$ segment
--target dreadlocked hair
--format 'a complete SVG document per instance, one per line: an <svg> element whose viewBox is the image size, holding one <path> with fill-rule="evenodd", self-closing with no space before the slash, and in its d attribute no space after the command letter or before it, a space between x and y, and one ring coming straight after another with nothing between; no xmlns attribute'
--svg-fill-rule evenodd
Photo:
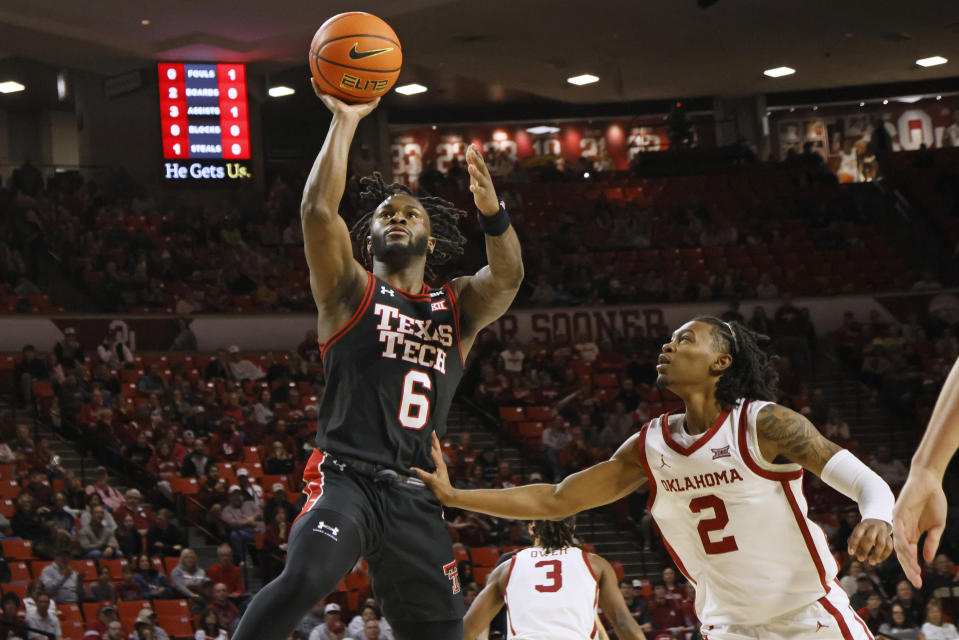
<svg viewBox="0 0 959 640"><path fill-rule="evenodd" d="M724 351L732 356L732 364L721 376L716 386L716 398L722 406L733 405L741 398L776 401L778 394L778 374L774 366L774 358L769 356L760 345L769 341L769 337L754 331L738 322L726 322L713 316L701 316L693 319L713 326L712 332L715 348L720 351Z"/></svg>
<svg viewBox="0 0 959 640"><path fill-rule="evenodd" d="M429 217L432 235L436 241L433 252L427 255L426 266L426 275L431 278L435 276L433 268L442 265L463 254L463 249L466 239L458 227L458 220L466 214L446 200L435 196L424 196L417 198ZM371 176L361 178L360 183L361 190L360 199L362 213L354 222L350 231L352 236L359 244L363 262L367 268L372 268L373 257L367 247L366 238L369 234L374 212L383 201L394 195L413 195L409 187L401 183L386 184L380 172L374 172Z"/></svg>
<svg viewBox="0 0 959 640"><path fill-rule="evenodd" d="M538 520L530 522L534 537L546 553L568 547L576 546L574 534L575 522L575 516L559 521Z"/></svg>

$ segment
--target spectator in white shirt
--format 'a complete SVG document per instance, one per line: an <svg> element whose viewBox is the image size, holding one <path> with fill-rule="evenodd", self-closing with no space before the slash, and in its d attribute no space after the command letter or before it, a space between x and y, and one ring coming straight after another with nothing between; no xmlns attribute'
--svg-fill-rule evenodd
<svg viewBox="0 0 959 640"><path fill-rule="evenodd" d="M824 434L827 439L837 442L845 442L851 440L851 434L849 426L842 418L840 411L836 408L830 408L828 414L828 418L822 429Z"/></svg>
<svg viewBox="0 0 959 640"><path fill-rule="evenodd" d="M51 634L58 640L62 637L61 629L59 621L50 606L50 598L47 594L43 593L36 598L37 609L28 613L25 618L25 622L28 627L33 630L45 632ZM40 638L46 640L47 636L33 631L29 631L28 636L29 640Z"/></svg>
<svg viewBox="0 0 959 640"><path fill-rule="evenodd" d="M586 362L593 362L599 354L599 349L596 343L585 334L581 333L578 337L574 347L580 359Z"/></svg>
<svg viewBox="0 0 959 640"><path fill-rule="evenodd" d="M953 623L944 622L941 608L937 602L930 602L927 606L926 622L921 626L921 631L926 640L954 640L959 639L959 632Z"/></svg>
<svg viewBox="0 0 959 640"><path fill-rule="evenodd" d="M241 359L240 350L237 345L233 345L228 348L230 356L229 366L234 379L239 381L248 380L257 380L265 377L265 372L259 367L247 359Z"/></svg>
<svg viewBox="0 0 959 640"><path fill-rule="evenodd" d="M264 505L263 490L260 486L251 482L249 476L248 468L240 467L235 472L238 484L243 492L245 499L252 500L258 509L262 509Z"/></svg>
<svg viewBox="0 0 959 640"><path fill-rule="evenodd" d="M122 327L115 327L104 339L97 349L99 358L112 369L117 369L126 364L131 364L135 361L132 351L121 339L122 333Z"/></svg>
<svg viewBox="0 0 959 640"><path fill-rule="evenodd" d="M73 570L70 564L70 554L64 550L59 550L54 557L54 563L44 568L40 574L40 579L46 592L57 602L63 604L81 602L84 594L82 587L83 575Z"/></svg>
<svg viewBox="0 0 959 640"><path fill-rule="evenodd" d="M515 373L521 373L525 356L517 341L514 339L509 341L507 347L499 354L503 362L503 369L508 372Z"/></svg>

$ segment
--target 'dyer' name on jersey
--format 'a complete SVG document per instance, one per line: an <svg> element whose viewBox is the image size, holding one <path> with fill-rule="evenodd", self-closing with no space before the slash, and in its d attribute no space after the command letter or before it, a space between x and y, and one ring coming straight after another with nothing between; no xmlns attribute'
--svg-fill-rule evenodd
<svg viewBox="0 0 959 640"><path fill-rule="evenodd" d="M379 342L383 344L382 357L401 360L433 369L446 374L446 351L438 346L448 348L453 345L454 337L453 327L448 324L440 324L434 327L433 320L415 318L403 314L395 307L377 302L374 306L374 314L380 319L376 327L379 334Z"/></svg>

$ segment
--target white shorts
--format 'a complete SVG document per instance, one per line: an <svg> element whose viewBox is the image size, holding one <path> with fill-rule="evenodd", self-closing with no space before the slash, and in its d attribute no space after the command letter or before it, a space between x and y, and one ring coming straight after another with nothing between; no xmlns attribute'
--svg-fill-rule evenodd
<svg viewBox="0 0 959 640"><path fill-rule="evenodd" d="M865 624L852 608L845 592L838 583L830 584L828 594L812 604L772 619L765 623L757 625L702 625L701 632L704 640L875 640Z"/></svg>

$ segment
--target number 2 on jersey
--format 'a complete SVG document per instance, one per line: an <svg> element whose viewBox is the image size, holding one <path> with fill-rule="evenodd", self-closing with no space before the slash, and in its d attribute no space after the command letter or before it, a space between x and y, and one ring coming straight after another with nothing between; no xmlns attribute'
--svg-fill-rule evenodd
<svg viewBox="0 0 959 640"><path fill-rule="evenodd" d="M533 567L551 567L551 569L545 573L545 578L551 581L551 583L543 585L538 584L533 587L540 592L554 592L559 591L562 587L562 563L558 560L544 560L536 563Z"/></svg>
<svg viewBox="0 0 959 640"><path fill-rule="evenodd" d="M430 399L428 395L414 391L416 383L428 391L432 389L432 379L422 371L410 370L404 378L402 398L399 410L399 422L405 428L413 430L420 430L428 423L430 411Z"/></svg>
<svg viewBox="0 0 959 640"><path fill-rule="evenodd" d="M698 513L704 509L712 509L714 517L701 520L697 528L706 553L712 555L725 553L738 550L738 546L733 536L725 536L717 542L710 539L710 531L720 531L730 522L724 502L718 497L714 495L708 495L695 498L690 501L689 508L694 513Z"/></svg>

